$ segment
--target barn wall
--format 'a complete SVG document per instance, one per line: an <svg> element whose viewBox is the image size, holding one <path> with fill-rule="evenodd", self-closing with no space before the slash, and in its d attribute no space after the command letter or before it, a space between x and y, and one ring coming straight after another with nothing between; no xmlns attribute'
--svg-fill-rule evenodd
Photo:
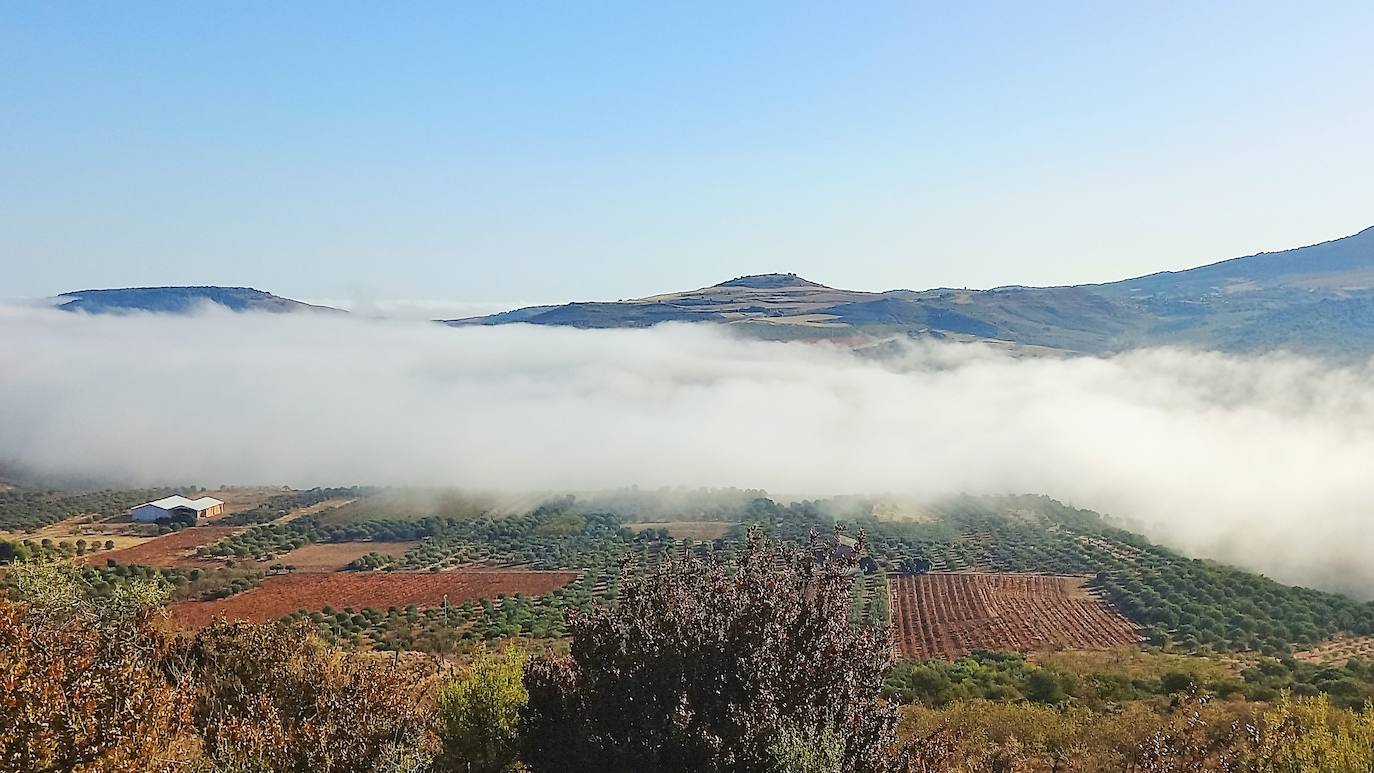
<svg viewBox="0 0 1374 773"><path fill-rule="evenodd" d="M145 504L135 508L131 512L132 520L140 522L151 522L165 518L169 518L171 514L166 510L149 504Z"/></svg>

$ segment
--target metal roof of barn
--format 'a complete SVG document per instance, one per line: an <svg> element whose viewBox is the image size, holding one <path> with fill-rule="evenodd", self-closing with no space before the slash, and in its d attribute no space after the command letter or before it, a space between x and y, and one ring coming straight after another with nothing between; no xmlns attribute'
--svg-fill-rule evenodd
<svg viewBox="0 0 1374 773"><path fill-rule="evenodd" d="M200 512L215 506L225 504L220 500L210 497L202 497L194 500L178 495L174 495L136 506L140 507L151 505L166 510L185 507Z"/></svg>

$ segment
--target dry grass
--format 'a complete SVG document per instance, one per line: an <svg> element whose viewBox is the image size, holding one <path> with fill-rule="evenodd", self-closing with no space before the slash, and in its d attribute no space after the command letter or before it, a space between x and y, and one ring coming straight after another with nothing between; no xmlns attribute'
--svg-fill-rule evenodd
<svg viewBox="0 0 1374 773"><path fill-rule="evenodd" d="M27 540L40 541L47 538L55 542L67 541L74 543L79 539L85 539L88 543L95 542L115 541L116 548L125 548L140 544L152 538L151 534L140 533L140 528L127 520L121 522L91 521L91 515L81 514L42 527L31 531L0 531L0 538L14 541Z"/></svg>
<svg viewBox="0 0 1374 773"><path fill-rule="evenodd" d="M1242 663L1238 660L1227 660L1219 658L1203 658L1178 654L1145 651L1134 647L1118 647L1112 649L1096 651L1079 650L1035 653L1028 658L1036 663L1062 671L1074 673L1105 673L1135 678L1156 680L1170 672L1190 673L1199 683L1238 675Z"/></svg>
<svg viewBox="0 0 1374 773"><path fill-rule="evenodd" d="M205 493L210 496L225 502L225 513L229 514L254 509L272 497L290 493L290 489L267 487L229 487Z"/></svg>
<svg viewBox="0 0 1374 773"><path fill-rule="evenodd" d="M1295 659L1312 663L1340 665L1355 657L1366 658L1374 656L1374 634L1364 636L1346 636L1331 640L1305 651L1295 653Z"/></svg>
<svg viewBox="0 0 1374 773"><path fill-rule="evenodd" d="M350 504L357 500L350 498L336 498L322 501L315 504L295 509L275 521L278 524L285 523L300 517L312 515L328 510Z"/></svg>

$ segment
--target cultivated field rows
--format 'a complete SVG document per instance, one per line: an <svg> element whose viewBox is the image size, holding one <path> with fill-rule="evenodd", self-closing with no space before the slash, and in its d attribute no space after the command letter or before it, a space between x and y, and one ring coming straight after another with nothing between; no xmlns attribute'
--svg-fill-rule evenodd
<svg viewBox="0 0 1374 773"><path fill-rule="evenodd" d="M1057 649L1101 649L1136 644L1140 639L1134 626L1083 587L1083 578L1017 574L935 573L916 576L899 576L888 579L888 592L897 656L904 659L955 659L976 650L1011 650L1027 652Z"/></svg>

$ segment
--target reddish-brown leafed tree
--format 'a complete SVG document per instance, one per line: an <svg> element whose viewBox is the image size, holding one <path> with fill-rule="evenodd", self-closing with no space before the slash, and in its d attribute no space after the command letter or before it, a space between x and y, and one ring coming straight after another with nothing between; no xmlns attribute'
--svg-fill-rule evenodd
<svg viewBox="0 0 1374 773"><path fill-rule="evenodd" d="M79 622L34 621L27 617L24 605L0 601L0 771L156 771L176 768L166 753L190 729L190 694L164 674L161 667L171 644L151 626L146 612L117 626L94 626Z"/></svg>

